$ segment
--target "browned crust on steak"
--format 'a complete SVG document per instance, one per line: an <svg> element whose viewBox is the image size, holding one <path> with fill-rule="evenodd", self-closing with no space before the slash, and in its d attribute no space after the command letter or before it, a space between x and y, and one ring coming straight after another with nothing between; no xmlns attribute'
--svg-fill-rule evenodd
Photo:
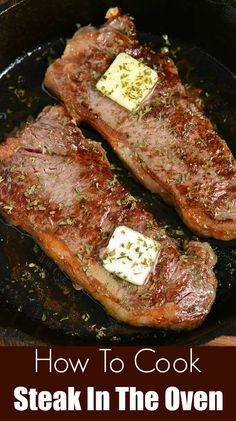
<svg viewBox="0 0 236 421"><path fill-rule="evenodd" d="M81 132L62 106L47 107L33 123L28 123L23 130L0 145L0 212L7 220L29 232L50 257L69 275L75 288L79 285L86 289L92 296L101 302L108 312L118 320L137 326L149 326L176 329L191 329L201 324L209 312L215 297L216 281L212 268L215 263L214 253L208 244L192 241L188 243L184 252L178 250L174 240L167 236L151 215L129 194L113 176L104 151L99 143L84 138ZM116 226L123 224L157 240L162 245L158 263L144 286L134 286L111 275L103 267L99 258L100 250L106 246L109 238Z"/></svg>
<svg viewBox="0 0 236 421"><path fill-rule="evenodd" d="M91 26L80 29L68 43L63 56L52 64L46 73L45 84L63 100L72 117L85 120L100 132L140 182L150 190L158 194L166 201L174 206L187 226L198 235L209 236L224 240L236 238L236 165L232 154L226 144L214 130L210 122L182 84L175 65L171 59L160 55L138 43L133 22L127 14L109 20L105 25L98 29ZM137 58L141 58L150 66L158 70L159 82L150 96L146 99L138 113L131 113L96 90L96 74L103 74L118 53L125 51Z"/></svg>

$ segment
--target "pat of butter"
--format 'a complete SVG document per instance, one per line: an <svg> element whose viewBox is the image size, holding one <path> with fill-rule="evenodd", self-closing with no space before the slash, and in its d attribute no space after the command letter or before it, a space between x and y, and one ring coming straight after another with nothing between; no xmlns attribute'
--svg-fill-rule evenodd
<svg viewBox="0 0 236 421"><path fill-rule="evenodd" d="M156 241L147 237L140 233L125 226L118 226L115 230L107 246L105 256L102 257L103 265L106 270L131 283L137 285L143 285L148 276L152 270L157 260L161 245Z"/></svg>
<svg viewBox="0 0 236 421"><path fill-rule="evenodd" d="M103 94L127 109L131 111L135 110L149 93L151 92L158 79L157 72L152 69L133 57L126 53L120 53L115 59L108 69L99 80L96 85L96 88Z"/></svg>

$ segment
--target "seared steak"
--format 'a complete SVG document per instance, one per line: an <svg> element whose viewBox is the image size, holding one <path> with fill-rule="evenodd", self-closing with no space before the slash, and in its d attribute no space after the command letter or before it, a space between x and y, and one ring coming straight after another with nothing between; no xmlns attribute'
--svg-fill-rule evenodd
<svg viewBox="0 0 236 421"><path fill-rule="evenodd" d="M173 205L189 228L197 234L225 240L236 238L236 166L235 161L227 145L214 130L211 123L182 84L176 67L170 58L155 53L149 48L140 45L137 39L134 24L128 15L112 17L100 30L90 26L79 29L68 43L63 56L51 65L46 73L45 84L63 100L69 112L73 117L85 120L100 132L137 178L151 191L159 194L164 200ZM119 52L126 52L135 57L140 58L149 66L157 70L159 78L154 90L143 103L138 112L130 112L100 93L95 86L101 74L105 72Z"/></svg>
<svg viewBox="0 0 236 421"><path fill-rule="evenodd" d="M0 211L7 220L29 232L46 252L71 277L74 287L81 286L102 303L108 312L117 319L134 325L186 329L194 328L203 322L210 309L215 297L216 281L212 268L215 263L214 253L208 244L192 241L186 246L186 250L181 253L177 248L174 240L168 237L153 219L117 180L112 173L104 151L99 143L85 138L62 106L47 107L33 123L27 124L23 130L0 145ZM151 275L143 286L135 286L112 275L103 268L99 255L106 246L113 231L119 225L124 225L157 240L162 244L158 261Z"/></svg>

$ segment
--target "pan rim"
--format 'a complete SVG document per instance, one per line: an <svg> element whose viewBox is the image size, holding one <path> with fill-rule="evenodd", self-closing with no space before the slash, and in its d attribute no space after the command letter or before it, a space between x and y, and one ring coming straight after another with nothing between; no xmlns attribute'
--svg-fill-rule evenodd
<svg viewBox="0 0 236 421"><path fill-rule="evenodd" d="M30 1L28 0L18 0L16 3L8 5L10 6L0 13L0 17L5 13L14 8L24 3L26 3ZM217 328L212 330L212 335L210 339L213 339L223 333L219 332L218 334L218 331L220 331L220 327L222 326L218 326ZM236 77L234 73L226 66L222 63L221 62L222 67L223 65L227 71L231 73L231 74L236 80ZM209 334L210 333L207 333L202 335L198 338L195 340L199 342L199 339L203 338ZM217 61L213 56L206 51L205 52L205 53L212 57ZM231 324L235 324L236 320L231 320L229 321L233 323ZM6 5L10 3L12 3L8 1L6 4ZM15 62L12 63L12 64L13 65ZM194 339L193 343L195 341ZM236 319L236 315L235 318ZM204 341L203 343L205 343Z"/></svg>

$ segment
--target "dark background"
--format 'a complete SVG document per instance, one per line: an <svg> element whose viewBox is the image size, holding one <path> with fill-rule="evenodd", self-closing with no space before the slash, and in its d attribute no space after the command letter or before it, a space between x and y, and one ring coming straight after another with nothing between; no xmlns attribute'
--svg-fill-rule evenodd
<svg viewBox="0 0 236 421"><path fill-rule="evenodd" d="M48 40L50 36L56 37L67 31L71 31L71 23L77 15L85 23L101 23L104 18L104 10L113 5L119 6L125 11L127 10L136 17L136 24L138 28L147 30L147 24L150 32L166 33L170 36L179 37L195 45L199 45L232 69L236 71L236 51L235 47L236 33L236 0L230 0L113 0L81 0L76 2L72 0L18 0L1 2L6 4L1 6L0 10L9 5L13 6L18 3L22 3L21 8L12 8L11 12L14 17L15 26L11 22L9 17L1 20L1 29L0 50L4 51L4 45L8 50L6 54L7 60L1 55L1 67L22 53L22 40L24 40L25 49L30 49L35 45L36 33L38 43ZM50 25L50 31L42 29ZM11 57L8 53L11 49Z"/></svg>
<svg viewBox="0 0 236 421"><path fill-rule="evenodd" d="M199 0L148 0L144 1L124 0L117 1L99 0L21 0L17 2L6 2L10 6L7 13L0 12L0 69L4 69L19 56L41 44L56 39L61 36L70 36L75 28L75 23L79 22L83 24L90 23L99 24L103 22L105 12L109 6L117 4L134 16L138 29L155 34L166 33L175 39L183 41L189 44L202 47L206 52L203 58L202 66L195 67L206 74L205 64L209 65L208 69L214 68L214 77L221 82L220 88L222 92L226 92L226 97L235 99L234 88L236 79L223 65L219 65L211 57L207 58L207 53L212 54L231 70L236 71L236 51L235 47L236 33L236 14L235 1ZM5 303L0 301L0 318L1 322L0 333L15 343L34 343L37 336L37 343L52 343L61 343L55 332L46 329L41 320L42 312L41 307L30 310L25 298L25 309L37 315L38 321L28 319L23 314L4 307ZM234 294L229 305L227 292L226 301L218 313L211 312L210 316L201 328L188 334L177 335L169 338L168 343L177 341L184 344L205 342L221 334L235 334L236 329L235 298ZM19 255L23 253L24 243L21 249L17 248L17 236L11 236L7 256L15 259L13 252L14 247ZM32 68L26 62L24 72L30 77L33 84L38 76L37 71L38 65ZM20 118L16 117L16 126L31 113L20 104L19 109L22 114ZM20 291L15 288L8 293L11 299L15 291L17 300L20 309L23 302ZM167 338L157 332L151 340L167 343ZM231 108L232 133L235 133L235 116ZM218 117L222 118L222 103L218 102ZM143 337L141 331L136 343L140 344ZM222 246L227 251L230 245L226 241ZM36 115L40 110L36 107L34 111ZM6 262L0 260L2 268ZM170 214L175 212L168 208ZM40 73L40 84L43 77ZM6 99L2 97L1 104ZM51 286L54 292L56 287ZM207 73L206 79L211 75ZM34 247L29 242L29 247ZM225 278L223 273L220 278ZM66 321L59 325L65 325Z"/></svg>

